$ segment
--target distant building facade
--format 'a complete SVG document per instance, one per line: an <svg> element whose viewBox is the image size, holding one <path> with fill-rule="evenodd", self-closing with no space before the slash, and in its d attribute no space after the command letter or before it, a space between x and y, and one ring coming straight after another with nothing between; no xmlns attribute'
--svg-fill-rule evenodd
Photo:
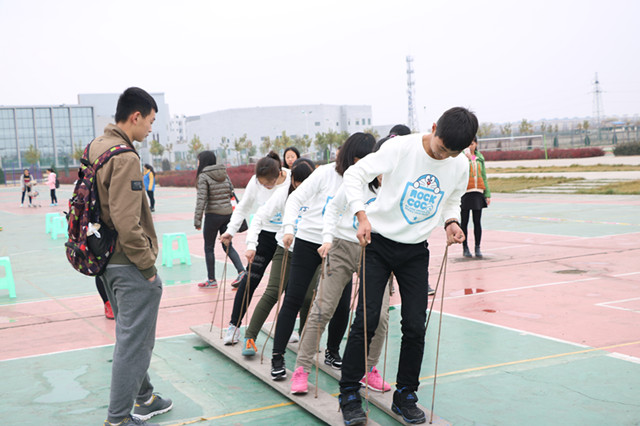
<svg viewBox="0 0 640 426"><path fill-rule="evenodd" d="M31 167L26 153L32 147L36 149L40 155L39 160L35 165L41 168L47 168L53 165L58 168L79 164L73 157L73 152L78 148L83 147L95 137L93 108L89 106L43 105L45 106L0 106L0 167L4 170L18 170Z"/></svg>
<svg viewBox="0 0 640 426"><path fill-rule="evenodd" d="M289 137L303 137L307 134L312 140L317 133L325 133L331 131L352 133L372 128L372 110L370 105L330 105L316 104L306 105L263 107L232 109L213 112L186 118L187 141L191 141L196 134L207 149L220 149L224 141L228 142L229 148L233 149L233 142L246 134L260 153L261 144L268 138L273 141L282 136L284 130Z"/></svg>

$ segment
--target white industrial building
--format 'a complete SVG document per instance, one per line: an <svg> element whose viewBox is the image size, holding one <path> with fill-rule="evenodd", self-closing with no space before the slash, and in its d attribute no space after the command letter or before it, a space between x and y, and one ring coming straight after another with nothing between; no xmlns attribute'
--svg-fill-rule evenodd
<svg viewBox="0 0 640 426"><path fill-rule="evenodd" d="M371 106L365 105L331 105L317 104L313 105L279 106L230 109L203 114L196 116L187 117L186 124L188 142L197 135L207 149L218 149L226 139L232 147L234 141L245 135L258 149L265 139L269 138L273 141L280 137L284 130L289 137L302 137L307 134L312 140L317 133L325 133L331 131L352 133L372 128Z"/></svg>

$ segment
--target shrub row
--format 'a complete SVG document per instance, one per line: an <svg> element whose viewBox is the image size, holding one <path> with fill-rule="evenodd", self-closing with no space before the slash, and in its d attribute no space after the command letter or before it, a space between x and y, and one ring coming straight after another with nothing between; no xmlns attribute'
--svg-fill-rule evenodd
<svg viewBox="0 0 640 426"><path fill-rule="evenodd" d="M156 173L156 181L158 185L165 187L173 186L174 187L194 187L196 182L196 170L183 170L177 171L160 172ZM228 167L227 172L234 187L235 188L245 188L255 171L255 165L242 165L235 167Z"/></svg>
<svg viewBox="0 0 640 426"><path fill-rule="evenodd" d="M613 152L615 156L621 156L640 155L640 142L631 142L627 143L621 144L614 148Z"/></svg>
<svg viewBox="0 0 640 426"><path fill-rule="evenodd" d="M483 151L482 153L487 161L527 160L532 159L545 159L545 154L543 149L534 149L533 150L511 151ZM598 147L591 148L579 148L563 149L555 148L547 150L548 158L580 158L604 156L604 151Z"/></svg>

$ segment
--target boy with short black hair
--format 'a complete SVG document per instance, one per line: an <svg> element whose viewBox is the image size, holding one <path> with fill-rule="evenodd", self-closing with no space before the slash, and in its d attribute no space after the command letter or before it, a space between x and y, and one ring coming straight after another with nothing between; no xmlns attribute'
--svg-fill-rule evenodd
<svg viewBox="0 0 640 426"><path fill-rule="evenodd" d="M148 370L154 345L157 319L162 291L162 283L154 265L158 254L158 243L148 202L144 189L140 160L132 142L143 141L151 131L158 107L154 99L144 90L132 86L119 97L115 118L117 123L107 125L103 135L95 139L90 145L89 160L93 163L103 153L116 146L125 145L134 150L113 156L96 174L96 182L100 203L101 218L106 226L117 231L117 238L114 252L102 277L116 321L116 342L113 355L110 400L105 426L153 425L145 421L153 416L169 411L173 405L171 399L164 399L154 393L149 379ZM136 402L133 414L130 409Z"/></svg>
<svg viewBox="0 0 640 426"><path fill-rule="evenodd" d="M465 108L457 107L447 110L433 126L431 134L414 134L388 140L379 150L362 159L345 173L343 183L347 199L359 222L358 238L362 246L366 246L362 282L366 288L367 332L365 341L362 290L360 294L356 315L344 354L339 398L345 424L349 425L364 424L367 419L362 407L359 391L361 379L365 373L364 356L364 344L369 345L378 323L384 290L391 272L396 276L401 295L402 337L398 371L392 409L410 423L424 423L426 414L416 406L420 369L424 351L429 253L427 239L432 230L444 221L448 244L463 243L464 235L459 225L460 200L468 181L468 166L466 158L457 156L470 144L478 129L478 121L475 115ZM381 175L383 184L376 200L365 211L361 190L374 178Z"/></svg>

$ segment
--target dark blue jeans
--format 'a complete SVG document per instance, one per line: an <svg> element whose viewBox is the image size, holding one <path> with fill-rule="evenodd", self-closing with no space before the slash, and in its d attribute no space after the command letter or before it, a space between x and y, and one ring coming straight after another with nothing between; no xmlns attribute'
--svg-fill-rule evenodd
<svg viewBox="0 0 640 426"><path fill-rule="evenodd" d="M371 242L366 248L363 270L364 282L359 292L357 309L343 358L342 375L340 382L340 389L342 393L360 388L360 379L365 375L364 354L365 337L364 331L363 296L362 287L366 287L367 332L366 343L369 348L379 320L383 297L390 274L393 272L397 280L401 299L401 326L402 336L398 371L396 380L398 388L406 387L415 391L418 387L420 371L424 350L426 320L429 252L427 241L415 244L405 244L396 242L377 234L371 234Z"/></svg>

